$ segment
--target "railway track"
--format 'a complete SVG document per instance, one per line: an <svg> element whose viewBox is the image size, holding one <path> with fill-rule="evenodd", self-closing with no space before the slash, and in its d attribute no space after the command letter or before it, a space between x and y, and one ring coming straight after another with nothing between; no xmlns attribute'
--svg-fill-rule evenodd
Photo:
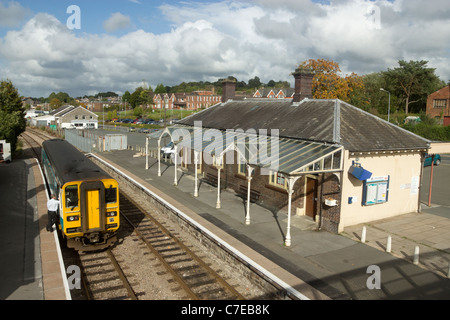
<svg viewBox="0 0 450 320"><path fill-rule="evenodd" d="M188 299L213 300L225 299L230 300L245 299L234 287L230 285L216 272L212 269L188 247L184 244L171 232L148 213L144 213L140 206L132 201L122 193L120 197L122 222L126 220L133 231L146 245L171 275L178 284L186 293Z"/></svg>
<svg viewBox="0 0 450 320"><path fill-rule="evenodd" d="M98 300L167 299L205 299L214 300L225 299L230 300L250 298L248 288L244 285L245 297L234 288L243 284L234 279L234 287L230 285L227 276L221 276L211 268L209 263L204 262L205 257L200 257L203 253L197 254L181 241L179 236L168 227L159 222L145 210L124 193L120 194L121 215L121 227L118 233L119 242L109 250L81 253L77 253L70 249L65 248L63 240L61 243L66 269L70 266L79 266L81 272L82 290L72 290L72 299L77 300L91 299ZM40 148L43 141L51 138L35 129L30 131L28 127L26 132L22 134L22 138L33 150L37 159L40 159Z"/></svg>
<svg viewBox="0 0 450 320"><path fill-rule="evenodd" d="M27 128L27 131L26 131L19 136L25 141L25 143L29 145L32 150L33 154L33 156L37 158L40 164L41 160L41 156L40 154L42 141L49 139L47 137L43 138L43 136L38 136L41 141L38 141L34 132L33 130L33 136Z"/></svg>
<svg viewBox="0 0 450 320"><path fill-rule="evenodd" d="M79 258L81 266L82 276L82 281L87 300L137 300L138 296L134 291L118 260L116 258L111 249L106 249L101 251L85 253L80 253Z"/></svg>

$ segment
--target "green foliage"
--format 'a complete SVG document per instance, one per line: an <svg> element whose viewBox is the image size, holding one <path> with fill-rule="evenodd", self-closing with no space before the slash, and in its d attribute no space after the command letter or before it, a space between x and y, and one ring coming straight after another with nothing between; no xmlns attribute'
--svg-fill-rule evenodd
<svg viewBox="0 0 450 320"><path fill-rule="evenodd" d="M405 124L401 126L401 127L414 133L420 136L433 141L450 141L450 126L443 127L445 126L427 124L422 122L417 124Z"/></svg>
<svg viewBox="0 0 450 320"><path fill-rule="evenodd" d="M128 100L133 109L141 105L149 104L153 103L151 96L151 91L143 89L142 87L138 87L130 96L129 100Z"/></svg>
<svg viewBox="0 0 450 320"><path fill-rule="evenodd" d="M21 99L16 88L13 85L11 81L0 81L0 139L11 143L11 150L15 150L18 136L25 131L26 125L25 114L25 110L22 104Z"/></svg>
<svg viewBox="0 0 450 320"><path fill-rule="evenodd" d="M118 94L114 92L110 91L106 92L101 92L95 95L94 97L97 99L100 97L102 97L102 99L104 99L110 97L118 97Z"/></svg>
<svg viewBox="0 0 450 320"><path fill-rule="evenodd" d="M427 67L428 61L409 61L399 60L399 67L393 69L389 69L382 73L385 80L390 86L394 95L401 98L404 104L404 109L406 114L411 111L418 112L426 108L426 104L427 96L441 87L442 83L435 74L435 69Z"/></svg>
<svg viewBox="0 0 450 320"><path fill-rule="evenodd" d="M161 83L160 85L159 83L155 89L154 93L156 94L160 94L165 93L167 92L166 87Z"/></svg>
<svg viewBox="0 0 450 320"><path fill-rule="evenodd" d="M136 107L135 109L134 107L133 114L133 115L137 117L141 117L143 113L143 111L142 107Z"/></svg>
<svg viewBox="0 0 450 320"><path fill-rule="evenodd" d="M74 98L70 97L68 93L62 92L57 93L52 92L46 100L49 103L53 103L57 102L57 106L55 103L55 107L52 108L57 108L63 105L68 104L73 105L77 105L77 103Z"/></svg>

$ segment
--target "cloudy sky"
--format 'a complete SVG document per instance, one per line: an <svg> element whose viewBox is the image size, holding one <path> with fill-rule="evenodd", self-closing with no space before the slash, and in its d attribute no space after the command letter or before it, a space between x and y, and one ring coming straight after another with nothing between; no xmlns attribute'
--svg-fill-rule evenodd
<svg viewBox="0 0 450 320"><path fill-rule="evenodd" d="M171 0L20 0L14 1L0 0L0 79L10 79L22 95L38 97L61 91L77 96L105 91L122 93L126 90L132 91L144 82L154 88L160 83L171 86L190 81L212 81L232 75L242 82L258 76L263 82L285 80L293 82L290 74L300 62L312 58L330 59L339 63L343 73L355 72L360 75L396 67L398 60L427 60L442 80L450 81L450 7L447 0L388 0L379 1L357 0L251 0L244 1L220 0L177 1ZM80 11L72 9L74 4Z"/></svg>

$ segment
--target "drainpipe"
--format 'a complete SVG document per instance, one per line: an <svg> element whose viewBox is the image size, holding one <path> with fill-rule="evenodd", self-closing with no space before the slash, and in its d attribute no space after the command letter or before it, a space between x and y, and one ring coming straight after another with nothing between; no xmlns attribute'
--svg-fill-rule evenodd
<svg viewBox="0 0 450 320"><path fill-rule="evenodd" d="M418 213L421 213L421 201L422 189L423 171L425 158L425 154L423 153L421 153L421 164L420 175L418 195L418 210L417 208Z"/></svg>
<svg viewBox="0 0 450 320"><path fill-rule="evenodd" d="M434 161L435 155L434 154L432 155L431 166L430 181L429 190L428 203L428 207L431 207L431 201L432 185L433 177L434 165Z"/></svg>

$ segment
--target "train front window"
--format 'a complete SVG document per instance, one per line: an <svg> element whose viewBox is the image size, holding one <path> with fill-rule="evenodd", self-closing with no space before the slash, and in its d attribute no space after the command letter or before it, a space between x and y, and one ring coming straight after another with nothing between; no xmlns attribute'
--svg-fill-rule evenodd
<svg viewBox="0 0 450 320"><path fill-rule="evenodd" d="M75 207L79 206L78 205L78 186L76 185L69 185L71 186L67 186L65 190L65 204L66 208Z"/></svg>
<svg viewBox="0 0 450 320"><path fill-rule="evenodd" d="M116 203L117 201L117 188L110 187L105 189L105 199L106 203Z"/></svg>

